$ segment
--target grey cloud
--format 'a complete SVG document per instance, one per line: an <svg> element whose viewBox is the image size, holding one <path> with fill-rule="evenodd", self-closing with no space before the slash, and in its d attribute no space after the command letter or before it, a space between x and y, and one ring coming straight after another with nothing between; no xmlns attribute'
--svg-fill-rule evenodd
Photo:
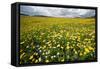
<svg viewBox="0 0 100 69"><path fill-rule="evenodd" d="M22 14L26 14L31 16L38 15L50 16L55 17L88 17L95 16L95 10L89 9L82 9L68 8L61 8L51 7L47 7L33 6L21 6L20 9L20 13Z"/></svg>

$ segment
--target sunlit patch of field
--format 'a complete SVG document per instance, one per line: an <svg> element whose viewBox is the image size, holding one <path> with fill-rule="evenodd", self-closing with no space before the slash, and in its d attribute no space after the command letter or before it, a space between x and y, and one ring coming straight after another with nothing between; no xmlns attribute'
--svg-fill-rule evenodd
<svg viewBox="0 0 100 69"><path fill-rule="evenodd" d="M95 19L93 18L61 18L45 17L41 17L23 16L21 14L20 27L20 64L31 63L44 63L61 62L76 61L93 60L95 60L96 57L95 52Z"/></svg>

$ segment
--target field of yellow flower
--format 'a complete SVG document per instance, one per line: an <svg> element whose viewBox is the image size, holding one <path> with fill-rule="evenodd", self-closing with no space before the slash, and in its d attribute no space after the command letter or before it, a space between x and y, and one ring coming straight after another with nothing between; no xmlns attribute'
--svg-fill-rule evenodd
<svg viewBox="0 0 100 69"><path fill-rule="evenodd" d="M44 17L39 17L25 16L21 15L20 26L20 64L31 63L45 63L60 62L77 61L91 60L95 60L96 57L95 52L95 19L93 18L62 18Z"/></svg>

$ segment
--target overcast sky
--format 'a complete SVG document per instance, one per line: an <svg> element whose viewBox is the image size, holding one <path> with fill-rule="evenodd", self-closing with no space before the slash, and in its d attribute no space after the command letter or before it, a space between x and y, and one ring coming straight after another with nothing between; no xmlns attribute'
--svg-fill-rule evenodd
<svg viewBox="0 0 100 69"><path fill-rule="evenodd" d="M41 15L46 16L59 17L88 17L95 16L95 10L91 9L84 9L70 8L61 8L53 7L49 7L35 6L22 6L24 5L20 6L20 13L23 14L29 15L32 16Z"/></svg>

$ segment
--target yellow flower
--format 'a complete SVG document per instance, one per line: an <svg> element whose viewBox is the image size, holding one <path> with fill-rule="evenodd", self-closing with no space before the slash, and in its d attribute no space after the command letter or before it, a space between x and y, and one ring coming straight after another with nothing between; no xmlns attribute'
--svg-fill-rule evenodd
<svg viewBox="0 0 100 69"><path fill-rule="evenodd" d="M52 47L55 49L57 47Z"/></svg>
<svg viewBox="0 0 100 69"><path fill-rule="evenodd" d="M88 53L90 52L88 48L85 48L85 52Z"/></svg>
<svg viewBox="0 0 100 69"><path fill-rule="evenodd" d="M35 49L35 46L33 46L33 49Z"/></svg>
<svg viewBox="0 0 100 69"><path fill-rule="evenodd" d="M69 36L69 33L66 33L66 36Z"/></svg>
<svg viewBox="0 0 100 69"><path fill-rule="evenodd" d="M58 55L61 53L57 52L57 56Z"/></svg>
<svg viewBox="0 0 100 69"><path fill-rule="evenodd" d="M84 52L84 56L85 55L88 53Z"/></svg>
<svg viewBox="0 0 100 69"><path fill-rule="evenodd" d="M42 35L46 34L42 32L41 35Z"/></svg>
<svg viewBox="0 0 100 69"><path fill-rule="evenodd" d="M47 63L50 61L48 60L44 61Z"/></svg>
<svg viewBox="0 0 100 69"><path fill-rule="evenodd" d="M31 60L33 58L33 54L32 57L31 55L29 59Z"/></svg>
<svg viewBox="0 0 100 69"><path fill-rule="evenodd" d="M48 46L51 46L51 44L48 44Z"/></svg>
<svg viewBox="0 0 100 69"><path fill-rule="evenodd" d="M75 51L75 54L77 54L77 51Z"/></svg>
<svg viewBox="0 0 100 69"><path fill-rule="evenodd" d="M35 63L38 63L38 60L35 60Z"/></svg>
<svg viewBox="0 0 100 69"><path fill-rule="evenodd" d="M46 40L43 40L44 43Z"/></svg>
<svg viewBox="0 0 100 69"><path fill-rule="evenodd" d="M50 54L50 50L48 50L48 54Z"/></svg>
<svg viewBox="0 0 100 69"><path fill-rule="evenodd" d="M62 59L61 62L64 62L64 59Z"/></svg>
<svg viewBox="0 0 100 69"><path fill-rule="evenodd" d="M46 59L48 56L45 56Z"/></svg>
<svg viewBox="0 0 100 69"><path fill-rule="evenodd" d="M38 53L35 53L35 55L38 55Z"/></svg>
<svg viewBox="0 0 100 69"><path fill-rule="evenodd" d="M58 44L57 47L60 47L60 44Z"/></svg>
<svg viewBox="0 0 100 69"><path fill-rule="evenodd" d="M41 60L41 56L39 59L39 63Z"/></svg>
<svg viewBox="0 0 100 69"><path fill-rule="evenodd" d="M53 59L53 56L51 56L51 59Z"/></svg>
<svg viewBox="0 0 100 69"><path fill-rule="evenodd" d="M45 49L46 48L45 44L42 48Z"/></svg>
<svg viewBox="0 0 100 69"><path fill-rule="evenodd" d="M61 49L65 48L61 46Z"/></svg>
<svg viewBox="0 0 100 69"><path fill-rule="evenodd" d="M63 33L63 30L61 30L60 33Z"/></svg>
<svg viewBox="0 0 100 69"><path fill-rule="evenodd" d="M69 49L71 47L68 46L65 48Z"/></svg>
<svg viewBox="0 0 100 69"><path fill-rule="evenodd" d="M46 53L46 54L50 54L50 50L49 49Z"/></svg>
<svg viewBox="0 0 100 69"><path fill-rule="evenodd" d="M77 41L80 41L80 37L79 35Z"/></svg>
<svg viewBox="0 0 100 69"><path fill-rule="evenodd" d="M92 38L95 38L95 36L92 36Z"/></svg>
<svg viewBox="0 0 100 69"><path fill-rule="evenodd" d="M94 50L94 48L90 46L89 47L88 46L89 50Z"/></svg>
<svg viewBox="0 0 100 69"><path fill-rule="evenodd" d="M20 60L24 55L25 53L22 53L20 56Z"/></svg>
<svg viewBox="0 0 100 69"><path fill-rule="evenodd" d="M32 63L34 60L36 59L32 59Z"/></svg>
<svg viewBox="0 0 100 69"><path fill-rule="evenodd" d="M81 51L79 55L82 56L83 55Z"/></svg>
<svg viewBox="0 0 100 69"><path fill-rule="evenodd" d="M20 42L20 44L24 44L26 42Z"/></svg>
<svg viewBox="0 0 100 69"><path fill-rule="evenodd" d="M42 54L43 55L45 55L44 51Z"/></svg>
<svg viewBox="0 0 100 69"><path fill-rule="evenodd" d="M72 46L70 46L70 48L75 48Z"/></svg>

